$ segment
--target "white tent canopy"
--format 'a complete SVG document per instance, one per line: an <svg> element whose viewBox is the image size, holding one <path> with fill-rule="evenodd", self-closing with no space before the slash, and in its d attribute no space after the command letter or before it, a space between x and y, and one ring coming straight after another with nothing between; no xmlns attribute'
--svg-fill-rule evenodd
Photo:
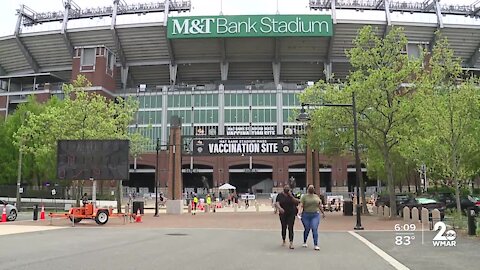
<svg viewBox="0 0 480 270"><path fill-rule="evenodd" d="M225 190L236 189L236 187L228 183L226 183L219 187L220 190Z"/></svg>

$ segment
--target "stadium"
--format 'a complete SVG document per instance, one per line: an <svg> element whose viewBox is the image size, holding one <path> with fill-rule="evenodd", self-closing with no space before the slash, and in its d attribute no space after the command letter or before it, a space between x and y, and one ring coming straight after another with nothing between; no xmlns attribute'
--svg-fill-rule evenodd
<svg viewBox="0 0 480 270"><path fill-rule="evenodd" d="M14 35L0 37L0 115L8 117L28 95L35 95L40 102L54 96L62 97L61 85L83 74L92 82L91 90L111 98L127 96L138 99L141 107L129 129L143 133L150 141L146 153L131 161L130 178L123 185L153 191L157 168L159 185L167 192L172 180L172 168L181 168L184 191L218 187L226 182L238 187L239 192L269 193L292 180L301 188L313 183L321 192L345 193L353 191L355 183L355 169L353 156L326 157L299 144L305 126L295 121L299 106L298 94L317 80L345 80L351 68L345 54L359 30L366 25L374 25L377 35L384 36L393 27L402 26L409 41L404 53L417 57L421 48L431 49L435 42L436 30L446 37L466 71L477 73L480 67L480 5L444 5L437 0L408 3L392 0L351 1L343 0L324 0L298 1L298 5L307 5L304 14L288 14L274 9L268 14L225 15L222 11L212 14L193 14L194 1L164 1L152 3L128 4L120 0L113 0L111 6L83 9L71 0L65 0L62 10L38 13L24 5L18 11L18 19ZM181 164L172 167L170 135L172 115L180 118L182 147ZM367 186L375 188L378 184L376 180L367 178L367 168L362 166Z"/></svg>

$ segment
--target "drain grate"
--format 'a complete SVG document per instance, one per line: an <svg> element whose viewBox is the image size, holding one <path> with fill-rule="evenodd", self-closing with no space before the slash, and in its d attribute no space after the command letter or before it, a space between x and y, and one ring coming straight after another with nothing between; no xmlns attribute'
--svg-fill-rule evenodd
<svg viewBox="0 0 480 270"><path fill-rule="evenodd" d="M179 233L170 233L165 235L172 236L186 236L189 234Z"/></svg>

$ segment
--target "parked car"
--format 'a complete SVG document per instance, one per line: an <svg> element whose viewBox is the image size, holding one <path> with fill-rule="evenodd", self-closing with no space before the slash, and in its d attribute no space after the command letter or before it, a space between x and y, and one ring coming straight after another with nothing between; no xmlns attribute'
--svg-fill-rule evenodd
<svg viewBox="0 0 480 270"><path fill-rule="evenodd" d="M460 202L462 213L466 214L467 209L473 207L476 213L480 213L480 198L473 196L468 196L462 195L460 198ZM453 209L457 208L455 195L451 193L440 193L433 195L433 198L439 201L444 203L447 209Z"/></svg>
<svg viewBox="0 0 480 270"><path fill-rule="evenodd" d="M403 209L406 205L411 211L415 206L419 211L419 219L421 219L421 212L422 208L426 208L428 210L430 220L432 217L432 211L437 208L440 212L441 221L442 219L443 221L445 214L445 208L446 210L445 204L439 201L429 197L414 197L416 198L411 198L400 204L400 207L398 208L400 217L401 216L403 216Z"/></svg>
<svg viewBox="0 0 480 270"><path fill-rule="evenodd" d="M388 194L383 194L378 197L375 202L375 206L379 207L383 206L387 206L390 207L390 198ZM399 206L413 196L410 194L396 194L395 197L396 197L396 201L397 209L399 209Z"/></svg>
<svg viewBox="0 0 480 270"><path fill-rule="evenodd" d="M17 208L13 205L3 200L0 200L0 216L3 212L3 210L6 205L7 222L8 221L15 221L17 217L17 212L18 214Z"/></svg>

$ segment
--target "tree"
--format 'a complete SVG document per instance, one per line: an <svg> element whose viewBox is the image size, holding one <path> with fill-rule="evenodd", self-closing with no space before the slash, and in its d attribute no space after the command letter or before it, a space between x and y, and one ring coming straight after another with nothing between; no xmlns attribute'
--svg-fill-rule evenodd
<svg viewBox="0 0 480 270"><path fill-rule="evenodd" d="M444 38L437 38L437 42L426 65L425 73L418 83L419 87L414 99L415 105L419 110L418 119L419 124L412 143L405 147L405 156L410 153L410 157L418 163L425 162L435 178L450 180L455 189L457 211L461 211L460 202L460 188L479 171L475 162L479 157L480 101L480 94L478 88L479 79L471 77L463 80L460 59L454 57L453 50L449 48L448 41Z"/></svg>
<svg viewBox="0 0 480 270"><path fill-rule="evenodd" d="M135 141L140 141L136 135L128 134L128 125L133 121L133 117L138 108L138 102L132 99L124 99L110 100L98 94L88 92L84 90L91 85L84 76L79 75L77 79L71 84L64 85L64 101L53 100L42 113L30 115L24 123L15 134L16 143L24 152L33 154L36 163L45 165L42 171L44 177L54 177L57 145L57 140L100 139L128 139L135 135ZM81 191L77 188L77 200ZM132 147L138 151L142 151L136 147Z"/></svg>
<svg viewBox="0 0 480 270"><path fill-rule="evenodd" d="M2 149L0 152L0 185L13 185L15 182L16 171L17 159L18 148L12 143L12 135L10 125L11 127L12 122L8 122L1 118L0 119L0 149Z"/></svg>
<svg viewBox="0 0 480 270"><path fill-rule="evenodd" d="M0 119L0 149L3 149L0 152L0 184L14 184L18 176L17 168L19 160L19 147L14 142L14 135L29 116L39 114L44 110L46 105L37 102L33 96L27 97L27 102L20 104L14 112L5 119ZM38 183L39 179L38 174L38 167L34 164L32 155L23 153L22 163L23 163L21 174L22 179L34 181L34 182Z"/></svg>
<svg viewBox="0 0 480 270"><path fill-rule="evenodd" d="M354 47L346 52L354 71L349 76L343 87L329 85L322 82L308 88L302 96L302 102L313 102L350 103L352 93L355 92L357 99L359 142L365 150L362 155L367 161L383 164L387 181L392 216L397 215L394 181L393 153L397 152L400 141L408 139L409 125L414 124L415 108L410 100L413 89L409 83L414 83L421 68L421 59L411 59L404 52L407 44L407 40L401 28L394 28L383 38L379 37L371 26L366 26L360 30L354 42ZM315 111L312 131L328 145L337 145L345 149L351 149L352 141L352 118L350 109L326 110L322 108Z"/></svg>

